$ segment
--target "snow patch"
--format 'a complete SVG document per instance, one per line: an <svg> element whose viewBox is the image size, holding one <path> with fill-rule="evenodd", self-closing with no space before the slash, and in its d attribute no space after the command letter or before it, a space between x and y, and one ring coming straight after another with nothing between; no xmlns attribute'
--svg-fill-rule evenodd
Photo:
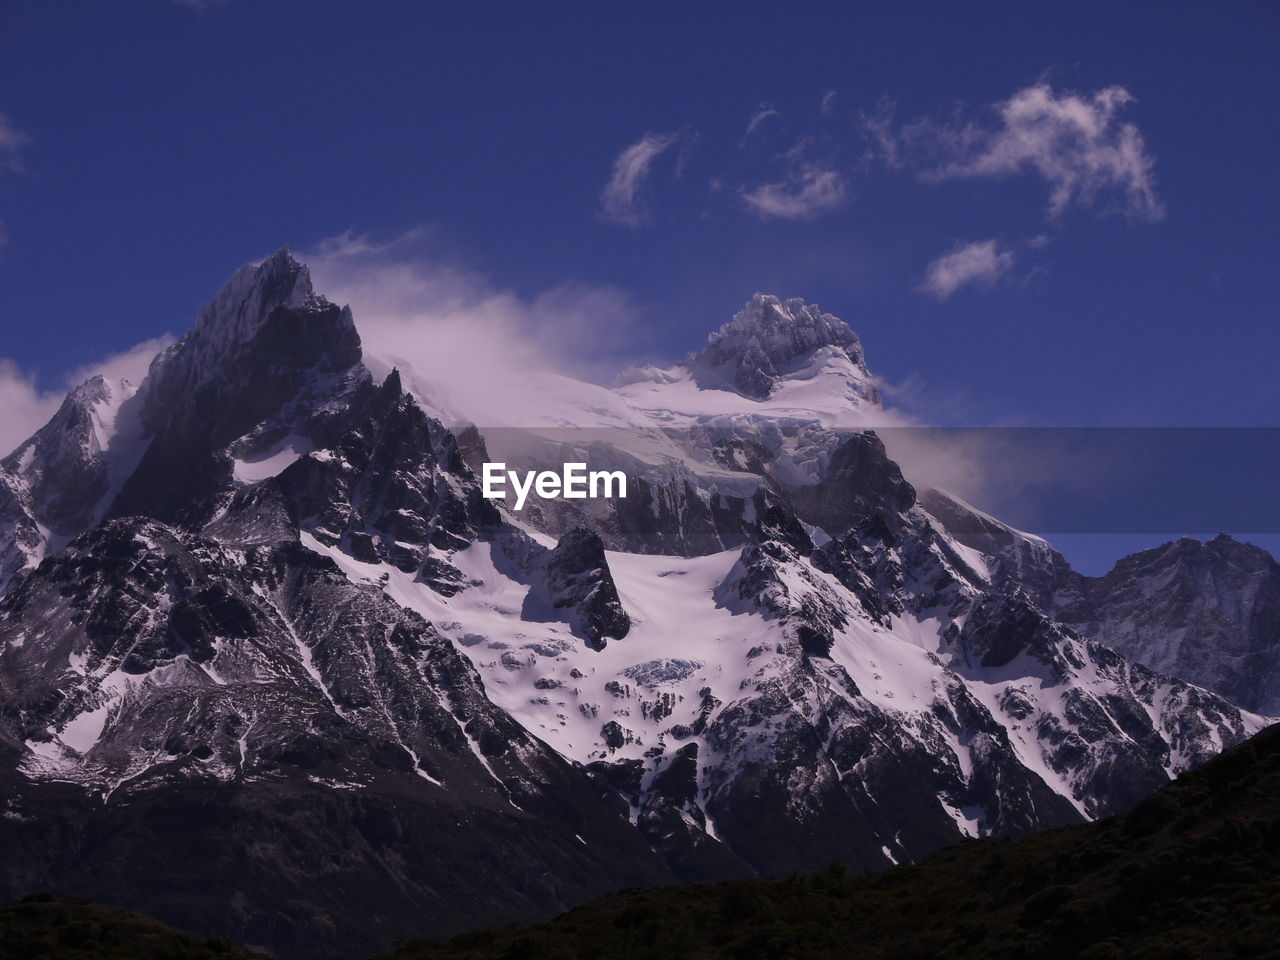
<svg viewBox="0 0 1280 960"><path fill-rule="evenodd" d="M296 461L313 450L315 446L308 440L295 434L290 434L264 454L253 459L241 459L237 458L233 460L233 477L237 483L247 485L277 476Z"/></svg>

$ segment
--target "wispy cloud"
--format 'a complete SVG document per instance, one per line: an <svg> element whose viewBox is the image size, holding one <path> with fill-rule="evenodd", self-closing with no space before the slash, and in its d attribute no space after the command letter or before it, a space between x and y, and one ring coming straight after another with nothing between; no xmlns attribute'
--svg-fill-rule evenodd
<svg viewBox="0 0 1280 960"><path fill-rule="evenodd" d="M830 117L833 111L837 93L836 89L828 89L823 95L820 102L820 112L823 117Z"/></svg>
<svg viewBox="0 0 1280 960"><path fill-rule="evenodd" d="M751 116L740 142L740 146L744 145L761 126L765 122L771 118L780 118L781 114L777 109L770 105L762 103Z"/></svg>
<svg viewBox="0 0 1280 960"><path fill-rule="evenodd" d="M62 399L62 392L42 391L37 387L34 376L24 371L11 359L0 359L0 408L6 412L0 424L0 456L6 456L42 426L53 415Z"/></svg>
<svg viewBox="0 0 1280 960"><path fill-rule="evenodd" d="M624 149L615 160L612 176L601 192L600 217L606 221L634 228L641 228L651 222L643 206L643 188L656 159L682 139L679 134L647 132L641 139Z"/></svg>
<svg viewBox="0 0 1280 960"><path fill-rule="evenodd" d="M742 199L754 213L765 219L810 220L844 205L850 197L849 185L839 172L817 166L804 166L782 181L763 184L742 193Z"/></svg>
<svg viewBox="0 0 1280 960"><path fill-rule="evenodd" d="M946 301L958 290L966 286L989 288L1013 268L1016 256L1009 250L1002 250L995 239L966 244L932 261L927 269L920 288L940 301Z"/></svg>
<svg viewBox="0 0 1280 960"><path fill-rule="evenodd" d="M936 181L1007 176L1029 172L1038 175L1049 188L1048 215L1055 218L1074 205L1102 214L1120 212L1135 220L1155 221L1166 215L1156 191L1155 163L1137 126L1121 119L1121 113L1135 98L1122 86L1109 86L1090 95L1056 91L1045 81L1026 88L992 107L997 123L991 124L954 118L944 123L927 118L893 129L885 105L863 121L864 132L890 167L906 165L917 169L925 180Z"/></svg>
<svg viewBox="0 0 1280 960"><path fill-rule="evenodd" d="M1087 97L1071 93L1057 94L1046 84L1038 84L1017 93L997 108L1002 124L988 136L971 139L971 148L936 174L940 177L1002 176L1032 169L1050 186L1049 214L1056 217L1074 203L1104 211L1117 208L1136 219L1155 220L1164 216L1164 209L1155 192L1154 163L1135 124L1119 120L1120 111L1135 99L1124 87L1112 86Z"/></svg>
<svg viewBox="0 0 1280 960"><path fill-rule="evenodd" d="M23 151L31 142L31 137L14 127L6 115L0 112L0 168L6 169L12 172L21 172L24 168L22 155Z"/></svg>
<svg viewBox="0 0 1280 960"><path fill-rule="evenodd" d="M899 144L907 137L906 133L900 132L895 128L895 115L896 106L893 100L887 97L882 97L873 109L860 111L860 123L862 135L870 145L862 160L869 166L878 161L890 168L898 168L904 165Z"/></svg>

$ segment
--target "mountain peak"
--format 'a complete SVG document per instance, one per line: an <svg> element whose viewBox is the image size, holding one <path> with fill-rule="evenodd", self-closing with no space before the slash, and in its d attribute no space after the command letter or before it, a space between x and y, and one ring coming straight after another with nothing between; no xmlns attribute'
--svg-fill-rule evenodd
<svg viewBox="0 0 1280 960"><path fill-rule="evenodd" d="M70 457L86 460L99 456L107 449L115 426L115 417L121 403L133 395L134 389L129 380L111 380L100 374L91 377L68 392L59 408L50 421L18 447L4 462L7 468L19 473L27 473L33 469L43 469L52 458L55 463Z"/></svg>
<svg viewBox="0 0 1280 960"><path fill-rule="evenodd" d="M154 360L148 379L182 379L190 391L217 376L219 369L238 349L256 336L276 310L283 307L306 312L333 311L333 305L314 291L309 269L283 246L260 263L249 263L238 269L214 299L199 315L192 329Z"/></svg>
<svg viewBox="0 0 1280 960"><path fill-rule="evenodd" d="M259 456L292 433L306 440L314 428L368 382L369 374L361 362L361 344L350 309L337 306L314 292L307 267L282 248L266 260L240 268L186 334L154 360L139 391L138 416L149 443L111 503L110 516L145 515L167 522L193 523L204 519L216 500L234 486L233 458Z"/></svg>
<svg viewBox="0 0 1280 960"><path fill-rule="evenodd" d="M308 268L291 255L287 247L283 247L259 264L246 264L235 273L215 299L197 318L193 334L227 342L234 346L249 339L269 313L278 306L299 307L316 298Z"/></svg>
<svg viewBox="0 0 1280 960"><path fill-rule="evenodd" d="M68 399L73 399L79 402L92 402L102 397L110 391L108 379L103 374L95 374L71 390L68 395Z"/></svg>
<svg viewBox="0 0 1280 960"><path fill-rule="evenodd" d="M731 320L709 336L703 351L688 354L684 362L699 387L705 389L734 389L751 398L764 399L770 395L776 380L820 348L827 347L840 352L869 380L870 376L859 339L845 322L800 298L783 299L757 292Z"/></svg>
<svg viewBox="0 0 1280 960"><path fill-rule="evenodd" d="M1117 578L1153 565L1167 565L1185 562L1214 564L1224 562L1246 570L1261 571L1276 567L1276 560L1269 551L1246 541L1238 540L1226 533L1220 533L1208 540L1185 536L1158 546L1134 553L1119 560L1108 576Z"/></svg>

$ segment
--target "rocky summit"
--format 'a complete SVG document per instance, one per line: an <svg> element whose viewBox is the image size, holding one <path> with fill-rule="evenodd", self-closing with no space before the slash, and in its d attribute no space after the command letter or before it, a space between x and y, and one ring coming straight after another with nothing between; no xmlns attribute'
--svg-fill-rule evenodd
<svg viewBox="0 0 1280 960"><path fill-rule="evenodd" d="M375 378L364 362L357 317L314 291L307 269L285 250L240 270L184 336L157 356L137 386L95 378L73 392L49 423L0 462L0 844L0 899L42 889L107 901L204 934L228 936L287 957L345 957L387 948L398 939L543 918L624 886L785 874L841 862L860 872L918 860L966 837L1014 836L1127 811L1172 778L1259 731L1280 708L1274 681L1277 565L1269 556L1228 539L1178 543L1126 559L1107 578L1080 578L1051 547L905 475L869 424L882 403L856 335L845 323L800 300L759 295L680 365L628 372L612 390L557 377L555 402L581 419L530 424L518 437L453 428L407 387L412 370ZM599 466L627 472L627 498L515 511L482 495L478 463L489 456L522 467L522 454L583 448Z"/></svg>

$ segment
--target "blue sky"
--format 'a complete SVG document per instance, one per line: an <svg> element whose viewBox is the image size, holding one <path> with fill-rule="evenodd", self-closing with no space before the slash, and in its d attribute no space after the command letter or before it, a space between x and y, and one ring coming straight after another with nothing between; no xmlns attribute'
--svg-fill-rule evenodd
<svg viewBox="0 0 1280 960"><path fill-rule="evenodd" d="M626 305L627 323L594 338L596 353L669 361L696 346L756 289L813 300L852 323L894 401L934 424L1279 426L1280 272L1276 267L1280 6L1242 1L1213 10L1201 3L639 4L477 4L134 0L110 4L9 0L0 9L0 306L6 374L40 390L61 390L67 375L145 339L183 330L235 266L284 244L308 252L341 234L412 251L531 303L548 290L602 290Z"/></svg>

